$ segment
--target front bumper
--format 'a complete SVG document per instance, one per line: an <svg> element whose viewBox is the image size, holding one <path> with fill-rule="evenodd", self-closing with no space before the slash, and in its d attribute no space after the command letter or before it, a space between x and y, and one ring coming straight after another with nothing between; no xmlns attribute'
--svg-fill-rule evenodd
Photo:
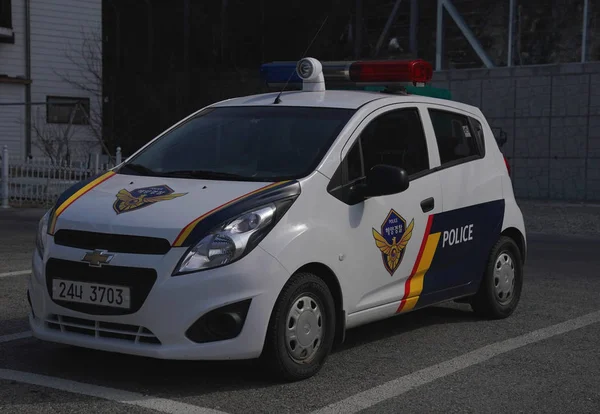
<svg viewBox="0 0 600 414"><path fill-rule="evenodd" d="M164 256L155 256L127 254L116 254L110 266L142 266L157 270L157 278L139 309L133 313L120 315L94 314L67 308L56 303L51 298L46 280L46 269L42 260L35 251L28 294L30 298L31 308L29 320L34 337L44 340L100 350L165 359L204 360L246 359L255 358L261 354L270 317L276 300L290 274L278 262L258 246L248 255L236 263L216 269L175 277L170 276L173 268L185 249L173 249ZM249 300L250 304L240 333L235 338L199 343L190 340L185 333L199 318L217 308ZM53 245L50 254L55 258L79 263L86 251Z"/></svg>

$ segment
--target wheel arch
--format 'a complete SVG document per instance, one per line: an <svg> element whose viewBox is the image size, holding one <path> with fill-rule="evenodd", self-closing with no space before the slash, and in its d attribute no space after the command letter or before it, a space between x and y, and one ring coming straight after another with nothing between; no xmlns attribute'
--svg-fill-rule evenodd
<svg viewBox="0 0 600 414"><path fill-rule="evenodd" d="M304 272L312 273L324 281L328 287L332 295L334 301L336 316L334 344L340 344L344 342L345 337L346 325L345 327L346 318L343 301L343 296L340 283L336 275L330 267L322 263L316 262L312 262L304 265L295 271L292 277L296 274Z"/></svg>
<svg viewBox="0 0 600 414"><path fill-rule="evenodd" d="M521 255L522 263L525 264L527 253L527 248L524 236L521 231L514 227L508 227L502 231L501 235L511 238L517 245L519 249Z"/></svg>

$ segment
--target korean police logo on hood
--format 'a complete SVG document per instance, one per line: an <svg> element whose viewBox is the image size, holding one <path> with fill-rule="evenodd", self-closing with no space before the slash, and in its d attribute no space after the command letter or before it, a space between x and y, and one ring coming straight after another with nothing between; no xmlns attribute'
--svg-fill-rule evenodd
<svg viewBox="0 0 600 414"><path fill-rule="evenodd" d="M392 209L381 226L381 233L377 232L373 227L372 231L376 245L381 252L384 265L392 277L401 263L403 258L406 246L411 238L414 224L414 218L407 227L405 219Z"/></svg>
<svg viewBox="0 0 600 414"><path fill-rule="evenodd" d="M129 191L125 189L120 190L116 195L117 199L114 203L113 206L114 211L118 214L134 211L158 202L169 200L186 195L188 193L174 193L173 189L166 185L161 185L159 186L145 187Z"/></svg>

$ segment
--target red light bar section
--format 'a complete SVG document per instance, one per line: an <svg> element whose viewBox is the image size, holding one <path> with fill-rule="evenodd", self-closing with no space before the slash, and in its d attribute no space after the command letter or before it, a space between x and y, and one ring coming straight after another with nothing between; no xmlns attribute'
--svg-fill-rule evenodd
<svg viewBox="0 0 600 414"><path fill-rule="evenodd" d="M350 78L351 82L405 82L426 83L430 81L433 74L433 70L430 63L421 59L407 61L397 61L392 60L386 61L370 61L356 62L352 63L349 70Z"/></svg>

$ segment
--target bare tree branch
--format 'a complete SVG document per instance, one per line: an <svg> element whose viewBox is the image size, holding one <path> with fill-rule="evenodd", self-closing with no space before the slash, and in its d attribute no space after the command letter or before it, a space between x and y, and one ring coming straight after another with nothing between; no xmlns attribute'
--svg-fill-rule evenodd
<svg viewBox="0 0 600 414"><path fill-rule="evenodd" d="M77 69L76 74L54 71L56 75L65 82L91 96L90 101L94 103L90 108L89 114L84 110L84 115L88 122L89 129L96 142L100 145L105 153L110 155L110 152L104 140L103 133L103 97L102 88L103 84L102 71L102 40L101 35L98 31L87 32L82 28L81 35L81 45L78 47L71 47L65 51L65 55L69 62Z"/></svg>
<svg viewBox="0 0 600 414"><path fill-rule="evenodd" d="M72 128L73 122L75 115L78 110L83 110L83 108L77 107L72 110L67 124L53 124L47 123L45 116L39 107L36 112L36 117L31 126L34 137L33 143L41 152L49 158L54 165L61 165L64 161L69 162L72 151L72 145L71 140L73 136L74 132Z"/></svg>

